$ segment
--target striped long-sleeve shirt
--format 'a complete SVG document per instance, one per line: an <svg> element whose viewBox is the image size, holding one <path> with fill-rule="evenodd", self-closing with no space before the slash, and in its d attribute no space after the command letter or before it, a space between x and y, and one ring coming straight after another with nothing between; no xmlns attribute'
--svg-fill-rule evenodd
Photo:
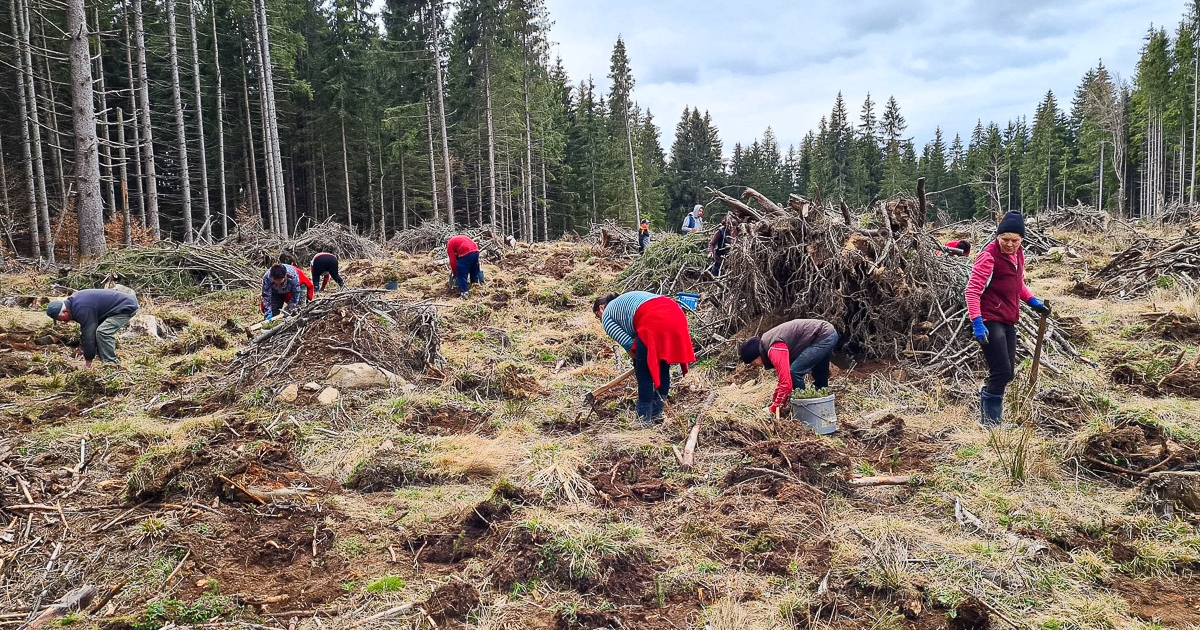
<svg viewBox="0 0 1200 630"><path fill-rule="evenodd" d="M633 323L636 311L644 303L660 296L653 293L642 291L632 291L619 296L605 306L602 323L607 334L627 351L631 351L636 333Z"/></svg>

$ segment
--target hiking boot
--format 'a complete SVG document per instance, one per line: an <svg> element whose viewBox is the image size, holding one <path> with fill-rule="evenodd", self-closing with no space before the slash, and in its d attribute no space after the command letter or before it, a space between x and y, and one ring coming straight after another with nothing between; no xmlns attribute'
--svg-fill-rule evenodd
<svg viewBox="0 0 1200 630"><path fill-rule="evenodd" d="M981 389L981 413L980 424L986 428L995 428L1001 425L1003 412L1003 396L993 394Z"/></svg>

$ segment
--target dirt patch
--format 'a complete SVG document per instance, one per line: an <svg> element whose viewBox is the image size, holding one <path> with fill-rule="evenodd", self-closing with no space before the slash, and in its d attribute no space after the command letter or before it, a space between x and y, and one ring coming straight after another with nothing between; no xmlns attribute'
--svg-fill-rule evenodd
<svg viewBox="0 0 1200 630"><path fill-rule="evenodd" d="M445 520L435 531L415 538L410 545L413 549L419 549L416 555L418 561L444 565L452 564L487 553L487 549L480 544L482 540L510 518L512 513L512 505L509 501L494 497L480 503L460 517Z"/></svg>
<svg viewBox="0 0 1200 630"><path fill-rule="evenodd" d="M474 587L463 582L455 580L436 588L422 606L429 616L435 621L442 624L452 621L463 621L470 612L479 605L481 600L478 590Z"/></svg>
<svg viewBox="0 0 1200 630"><path fill-rule="evenodd" d="M44 366L32 366L29 358L21 354L10 352L0 352L0 378L12 378L32 374L45 374Z"/></svg>
<svg viewBox="0 0 1200 630"><path fill-rule="evenodd" d="M638 454L602 459L591 463L583 472L587 479L596 489L602 502L609 507L639 502L646 503L663 500L673 495L677 490L672 484L664 479L659 465L644 454Z"/></svg>
<svg viewBox="0 0 1200 630"><path fill-rule="evenodd" d="M848 434L844 438L848 448L859 447L856 457L870 463L872 468L882 473L930 471L936 454L942 450L942 446L936 440L908 429L903 418L885 409L867 415L860 419L843 422Z"/></svg>
<svg viewBox="0 0 1200 630"><path fill-rule="evenodd" d="M991 630L992 626L988 609L984 604L974 597L968 597L955 608L955 615L949 620L949 630Z"/></svg>
<svg viewBox="0 0 1200 630"><path fill-rule="evenodd" d="M1150 324L1148 331L1155 336L1165 340L1187 343L1200 343L1200 321L1188 316L1179 314L1168 314L1156 320Z"/></svg>
<svg viewBox="0 0 1200 630"><path fill-rule="evenodd" d="M1128 602L1130 613L1140 619L1168 624L1189 624L1200 623L1200 580L1193 578L1165 579L1161 578L1139 579L1132 579L1122 576L1115 576L1111 586Z"/></svg>
<svg viewBox="0 0 1200 630"><path fill-rule="evenodd" d="M454 379L454 387L465 394L476 395L486 399L518 399L527 400L548 394L547 390L536 381L534 368L526 364L507 361L496 365L476 365L457 374Z"/></svg>
<svg viewBox="0 0 1200 630"><path fill-rule="evenodd" d="M489 435L494 433L494 428L487 425L491 415L485 410L452 403L429 405L420 404L415 406L407 416L406 428L423 433L437 435L451 435L467 433L478 433Z"/></svg>
<svg viewBox="0 0 1200 630"><path fill-rule="evenodd" d="M746 481L765 477L775 485L779 482L786 484L791 479L816 486L831 487L842 487L849 478L851 460L846 454L815 438L791 442L772 440L753 444L743 449L743 464L728 473L723 481L727 487ZM783 474L777 475L762 472L764 469Z"/></svg>
<svg viewBox="0 0 1200 630"><path fill-rule="evenodd" d="M426 468L419 457L412 453L396 449L381 449L368 458L358 463L349 475L343 486L347 488L367 492L385 491L412 485L430 485L449 481L442 476Z"/></svg>
<svg viewBox="0 0 1200 630"><path fill-rule="evenodd" d="M200 535L194 527L180 532L181 541L192 553L193 562L184 568L181 594L189 599L199 597L214 580L224 594L241 595L244 602L282 595L287 597L276 605L280 611L309 608L328 603L346 594L341 584L352 577L350 568L338 553L330 553L335 535L320 524L330 515L328 506L323 506L321 513L296 513L274 518L225 509L220 515L206 514L203 520L212 530L212 535Z"/></svg>
<svg viewBox="0 0 1200 630"><path fill-rule="evenodd" d="M160 404L155 410L155 414L161 417L175 419L209 415L221 409L221 405L214 402L205 402L187 399L180 399Z"/></svg>

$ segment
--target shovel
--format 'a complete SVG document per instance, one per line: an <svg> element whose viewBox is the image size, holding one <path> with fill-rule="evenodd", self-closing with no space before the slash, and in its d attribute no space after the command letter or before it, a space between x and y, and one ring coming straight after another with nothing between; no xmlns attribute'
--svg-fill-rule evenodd
<svg viewBox="0 0 1200 630"><path fill-rule="evenodd" d="M629 369L609 382L590 392L585 397L585 403L590 406L594 406L596 398L613 389L619 386L627 379L634 374L634 368Z"/></svg>
<svg viewBox="0 0 1200 630"><path fill-rule="evenodd" d="M1030 396L1033 395L1039 372L1040 362L1040 356L1043 346L1047 323L1047 314L1041 314L1039 319L1037 337L1032 359L1032 363L1030 373L1029 388Z"/></svg>

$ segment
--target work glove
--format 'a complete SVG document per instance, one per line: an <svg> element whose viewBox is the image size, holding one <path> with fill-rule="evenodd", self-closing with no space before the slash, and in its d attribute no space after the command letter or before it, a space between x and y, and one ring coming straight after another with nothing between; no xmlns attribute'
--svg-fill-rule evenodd
<svg viewBox="0 0 1200 630"><path fill-rule="evenodd" d="M272 311L268 309L265 313L265 317L266 321L270 321L272 320L274 315Z"/></svg>
<svg viewBox="0 0 1200 630"><path fill-rule="evenodd" d="M1047 316L1050 314L1051 310L1050 305L1035 297L1033 297L1028 301L1028 305L1036 312L1040 315Z"/></svg>
<svg viewBox="0 0 1200 630"><path fill-rule="evenodd" d="M989 335L988 330L984 324L982 317L978 316L971 320L974 336L979 343L986 345L989 339Z"/></svg>

